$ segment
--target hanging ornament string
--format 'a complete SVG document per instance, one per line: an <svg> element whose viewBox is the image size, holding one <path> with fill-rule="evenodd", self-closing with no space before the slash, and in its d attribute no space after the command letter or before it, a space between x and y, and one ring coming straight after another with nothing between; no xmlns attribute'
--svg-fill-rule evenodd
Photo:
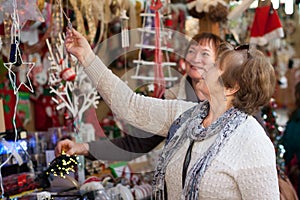
<svg viewBox="0 0 300 200"><path fill-rule="evenodd" d="M121 23L121 35L122 47L124 50L124 60L125 78L125 82L128 83L127 70L127 48L130 46L129 41L129 29L128 25L129 17L127 17L125 8L121 12L121 17L120 15Z"/></svg>
<svg viewBox="0 0 300 200"><path fill-rule="evenodd" d="M71 29L72 29L72 24L70 19L67 15L63 9L62 5L61 4L60 0L56 0L56 2L59 7L61 12L64 16L66 19L68 23L68 28Z"/></svg>
<svg viewBox="0 0 300 200"><path fill-rule="evenodd" d="M15 153L16 145L17 134L16 119L17 107L19 100L19 95L16 95L16 103L14 108L14 112L12 121L14 129L15 135L14 142L10 149L10 153L11 152L7 158L2 164L1 162L0 169L0 179L1 195L1 199L4 199L4 192L5 194L3 183L2 171L2 167L6 165ZM6 142L5 139L2 138L1 141L2 145L3 144Z"/></svg>
<svg viewBox="0 0 300 200"><path fill-rule="evenodd" d="M5 166L13 156L16 158L19 164L22 164L22 160L18 154L16 146L17 134L16 118L17 108L19 100L18 89L23 85L33 93L33 89L29 78L29 74L33 67L34 67L34 63L24 63L22 60L20 49L19 50L20 30L19 17L17 13L17 5L16 0L13 0L13 12L11 16L13 21L11 29L11 50L10 54L9 63L4 63L4 66L7 68L10 81L12 85L14 92L16 96L16 100L12 122L14 128L15 136L14 140L13 145L11 145L6 141L2 137L2 139L1 143L6 146L10 149L10 153L8 157L0 166L0 179L1 195L2 199L4 196L5 190L4 192L2 173L1 171L3 166ZM25 65L31 65L26 75L27 79L29 83L28 87L22 80L20 84L17 88L16 78L15 74L12 70L12 66L16 66L17 67Z"/></svg>
<svg viewBox="0 0 300 200"><path fill-rule="evenodd" d="M128 23L129 17L127 17L126 12L126 11L124 8L121 12L121 23L122 27L121 32L122 44L122 48L126 48L129 47L129 38L128 27Z"/></svg>
<svg viewBox="0 0 300 200"><path fill-rule="evenodd" d="M80 119L79 118L78 113L74 112L73 115L74 120L73 121L73 126L74 132L78 134L79 132L80 127L81 123ZM63 14L66 19L68 23L68 25L67 25L70 30L72 30L72 24L70 19L63 9L61 4L60 0L56 0L56 1L59 5L61 13ZM64 48L64 53L67 57L68 55L68 54L65 47ZM70 74L70 71L72 70L64 71L66 70L62 71L66 73L63 74ZM76 75L76 71L75 73L73 69L72 71L72 76ZM70 69L72 68L67 68ZM66 60L68 60L67 58ZM74 115L75 113L75 117Z"/></svg>
<svg viewBox="0 0 300 200"><path fill-rule="evenodd" d="M12 17L11 36L11 46L9 62L8 63L4 63L4 65L7 69L9 78L14 90L14 94L16 95L23 84L30 92L34 93L34 91L29 77L30 73L33 68L35 64L36 63L28 62L23 62L21 52L19 45L20 37L20 28L19 17L17 11L17 5L16 0L14 0L13 3L13 12L11 16ZM13 70L15 66L19 71L24 69L27 73L26 74L26 79L28 83L28 85L20 79L20 83L17 87L17 77Z"/></svg>
<svg viewBox="0 0 300 200"><path fill-rule="evenodd" d="M16 147L17 131L16 122L16 118L17 106L19 101L19 97L20 96L16 95L16 103L14 109L14 113L12 121L14 129L15 135L15 137L13 145L9 148L11 153L9 155L6 160L2 163L1 162L0 169L0 179L1 195L1 199L4 199L4 192L5 194L3 183L2 171L2 167L6 165L12 157L12 156L18 152L15 151ZM1 142L3 144L5 144L6 141L2 137Z"/></svg>
<svg viewBox="0 0 300 200"><path fill-rule="evenodd" d="M22 64L21 59L21 53L19 47L20 34L20 30L19 17L17 13L16 3L17 2L13 1L13 12L11 15L12 20L11 33L11 45L9 62L14 63L15 66L19 66Z"/></svg>
<svg viewBox="0 0 300 200"><path fill-rule="evenodd" d="M162 97L165 91L165 83L163 71L162 66L162 56L161 45L160 26L160 14L159 10L162 6L162 4L160 0L152 0L150 8L152 10L155 12L155 62L154 81L154 93L155 97L160 98Z"/></svg>
<svg viewBox="0 0 300 200"><path fill-rule="evenodd" d="M61 1L62 0L56 0L56 4L57 4L60 10L61 13L62 14L60 15L65 17L67 21L67 25L70 30L72 30L73 26L72 28L72 23L70 19L66 13L65 12L62 6ZM67 56L66 61L67 63L65 63L66 67L68 67L68 58L68 54L65 47L64 46L62 54L63 53L64 55L62 55L60 56L63 58L65 54L65 56ZM61 43L63 42L63 41L61 37L59 38ZM68 3L67 6L68 8ZM60 34L59 36L61 36ZM64 66L63 64L62 66Z"/></svg>

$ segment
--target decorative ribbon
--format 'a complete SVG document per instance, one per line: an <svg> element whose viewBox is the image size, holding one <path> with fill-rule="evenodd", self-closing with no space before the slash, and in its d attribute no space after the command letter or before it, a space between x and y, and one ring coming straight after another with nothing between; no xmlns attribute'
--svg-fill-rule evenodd
<svg viewBox="0 0 300 200"><path fill-rule="evenodd" d="M160 0L158 0L155 2L154 3L155 0L152 0L152 2L150 8L150 9L155 11L155 62L156 64L154 68L154 97L159 98L161 98L163 95L165 91L165 81L162 66L162 55L160 37L160 15L159 10L162 6L162 4Z"/></svg>

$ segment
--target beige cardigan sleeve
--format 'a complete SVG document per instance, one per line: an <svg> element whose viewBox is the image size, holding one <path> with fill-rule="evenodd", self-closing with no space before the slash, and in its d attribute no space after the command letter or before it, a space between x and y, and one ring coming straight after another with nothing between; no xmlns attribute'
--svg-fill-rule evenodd
<svg viewBox="0 0 300 200"><path fill-rule="evenodd" d="M187 102L179 100L165 100L142 96L133 92L126 84L109 70L103 63L97 55L90 66L85 68L85 71L108 106L109 106L116 117L124 120L132 125L145 131L164 136L166 136L173 121L182 113L196 104L197 103Z"/></svg>

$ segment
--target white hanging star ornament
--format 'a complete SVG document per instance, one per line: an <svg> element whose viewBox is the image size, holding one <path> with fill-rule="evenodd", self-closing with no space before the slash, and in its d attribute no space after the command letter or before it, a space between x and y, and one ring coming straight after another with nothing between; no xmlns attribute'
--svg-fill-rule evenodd
<svg viewBox="0 0 300 200"><path fill-rule="evenodd" d="M35 63L31 62L23 62L22 60L22 65L18 67L14 67L20 70L24 70L27 71L26 76L26 80L20 79L20 83L21 84L17 85L16 75L13 70L14 63L4 63L5 68L7 68L9 77L10 80L14 90L14 94L17 94L21 86L24 85L32 94L34 91L29 77L30 73L35 65ZM27 79L28 85L24 82L26 82Z"/></svg>

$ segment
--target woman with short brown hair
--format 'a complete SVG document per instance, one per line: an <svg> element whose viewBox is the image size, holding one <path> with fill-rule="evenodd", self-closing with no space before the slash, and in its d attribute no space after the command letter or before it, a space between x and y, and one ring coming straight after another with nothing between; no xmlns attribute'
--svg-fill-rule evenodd
<svg viewBox="0 0 300 200"><path fill-rule="evenodd" d="M229 65L229 70L225 70L221 77L222 80L225 87L232 88L236 83L240 86L238 91L237 91L233 100L233 106L249 114L254 114L258 111L259 107L266 105L268 103L274 92L276 82L275 73L272 65L268 62L266 62L266 58L262 52L256 49L249 49L249 45L245 45L243 48L241 47L236 48L234 51L226 51L222 53L218 56L222 58L217 61L221 68L225 68Z"/></svg>
<svg viewBox="0 0 300 200"><path fill-rule="evenodd" d="M92 81L102 97L118 117L139 128L160 135L169 137L159 158L154 176L153 185L154 194L157 199L232 199L270 199L275 200L279 199L279 191L274 146L258 122L250 114L266 103L274 91L273 85L275 78L273 69L266 58L256 50L241 49L234 49L228 44L228 48L222 48L217 57L220 60L207 66L197 66L202 75L196 85L196 90L201 92L207 101L195 103L178 100L165 100L142 96L134 93L123 81L113 74L93 52L85 38L79 33L73 29L68 31L65 42L68 52L76 56L84 67L87 74Z"/></svg>

